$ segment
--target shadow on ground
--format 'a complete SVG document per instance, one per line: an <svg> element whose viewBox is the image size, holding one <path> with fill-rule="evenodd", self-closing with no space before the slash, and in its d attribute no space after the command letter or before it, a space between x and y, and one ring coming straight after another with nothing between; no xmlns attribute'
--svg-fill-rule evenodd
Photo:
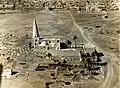
<svg viewBox="0 0 120 88"><path fill-rule="evenodd" d="M1 79L2 81L1 77L2 78L3 66L4 65L0 64L0 88L1 88Z"/></svg>

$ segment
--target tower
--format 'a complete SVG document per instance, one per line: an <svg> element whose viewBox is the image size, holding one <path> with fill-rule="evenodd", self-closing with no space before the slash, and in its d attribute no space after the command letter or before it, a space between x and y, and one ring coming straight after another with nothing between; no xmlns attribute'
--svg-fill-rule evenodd
<svg viewBox="0 0 120 88"><path fill-rule="evenodd" d="M39 35L37 23L36 19L34 19L33 22L33 38L41 37Z"/></svg>
<svg viewBox="0 0 120 88"><path fill-rule="evenodd" d="M36 19L34 19L33 22L33 34L34 46L35 49L35 46L39 44L39 37L40 39L38 28Z"/></svg>

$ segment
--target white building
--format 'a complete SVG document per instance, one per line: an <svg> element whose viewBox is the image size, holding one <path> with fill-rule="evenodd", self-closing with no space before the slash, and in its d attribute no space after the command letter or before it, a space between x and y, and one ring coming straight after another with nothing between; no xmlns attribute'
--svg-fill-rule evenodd
<svg viewBox="0 0 120 88"><path fill-rule="evenodd" d="M49 48L60 49L60 38L41 38L41 37L38 30L37 23L36 19L34 19L33 24L33 39L34 43L34 47L35 49L37 45L38 46Z"/></svg>

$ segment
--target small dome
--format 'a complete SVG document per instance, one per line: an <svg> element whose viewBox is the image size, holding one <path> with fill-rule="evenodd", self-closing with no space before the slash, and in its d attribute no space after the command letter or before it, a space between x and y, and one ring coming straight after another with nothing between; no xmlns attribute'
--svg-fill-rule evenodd
<svg viewBox="0 0 120 88"><path fill-rule="evenodd" d="M45 41L44 41L39 45L44 46L45 46L49 44Z"/></svg>

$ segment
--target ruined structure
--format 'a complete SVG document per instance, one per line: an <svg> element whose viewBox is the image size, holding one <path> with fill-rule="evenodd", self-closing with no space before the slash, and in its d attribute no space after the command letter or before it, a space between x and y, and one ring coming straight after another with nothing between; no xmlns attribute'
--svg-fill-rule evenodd
<svg viewBox="0 0 120 88"><path fill-rule="evenodd" d="M39 29L38 28L36 19L34 19L33 22L33 38L34 44L33 42L34 48L38 46L40 47L44 47L49 49L49 48L53 49L57 49L55 50L60 49L60 38L41 38L40 34L39 33Z"/></svg>
<svg viewBox="0 0 120 88"><path fill-rule="evenodd" d="M46 51L51 53L55 56L78 56L79 58L80 53L79 55L80 51L87 52L89 52L90 53L94 51L95 46L91 44L87 43L89 44L80 44L82 43L78 44L71 44L70 46L66 44L65 40L66 41L68 40L62 39L61 38L56 36L56 37L51 36L49 37L45 36L47 37L42 37L39 32L39 30L36 19L34 19L33 22L33 34L32 39L33 37L33 42L34 50L39 50Z"/></svg>

